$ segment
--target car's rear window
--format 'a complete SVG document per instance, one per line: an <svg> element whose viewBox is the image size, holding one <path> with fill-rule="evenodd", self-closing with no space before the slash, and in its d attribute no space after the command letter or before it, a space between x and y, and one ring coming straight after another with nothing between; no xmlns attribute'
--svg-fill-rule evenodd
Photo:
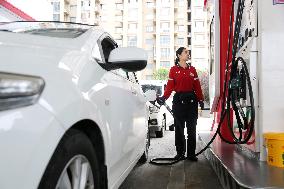
<svg viewBox="0 0 284 189"><path fill-rule="evenodd" d="M79 24L75 23L52 22L3 22L1 23L0 24L0 31L12 32L19 33L26 33L34 35L48 36L50 37L69 38L75 38L81 35L86 32L86 31L92 27L92 25Z"/></svg>
<svg viewBox="0 0 284 189"><path fill-rule="evenodd" d="M158 86L149 84L140 85L142 86L142 89L144 93L149 90L155 90L157 95L160 95L158 96L162 95L162 86Z"/></svg>

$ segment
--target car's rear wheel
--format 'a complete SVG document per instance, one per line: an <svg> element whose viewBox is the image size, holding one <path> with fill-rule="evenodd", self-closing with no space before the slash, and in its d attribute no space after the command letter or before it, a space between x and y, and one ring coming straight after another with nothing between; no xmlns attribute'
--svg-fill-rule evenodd
<svg viewBox="0 0 284 189"><path fill-rule="evenodd" d="M100 175L98 163L96 155L92 145L90 141L85 134L79 131L75 130L70 130L65 134L63 138L60 142L54 153L44 174L39 186L39 189L48 189L53 188L57 189L66 188L70 189L77 188L91 189L100 188Z"/></svg>
<svg viewBox="0 0 284 189"><path fill-rule="evenodd" d="M161 130L160 131L156 131L155 133L157 138L162 138L164 135L165 128L166 126L166 119L167 118L163 117Z"/></svg>

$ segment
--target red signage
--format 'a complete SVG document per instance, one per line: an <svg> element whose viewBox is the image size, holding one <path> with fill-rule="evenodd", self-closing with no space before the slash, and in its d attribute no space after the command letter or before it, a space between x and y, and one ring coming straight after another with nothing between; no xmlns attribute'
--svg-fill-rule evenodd
<svg viewBox="0 0 284 189"><path fill-rule="evenodd" d="M273 0L273 4L275 5L276 4L284 4L284 0Z"/></svg>

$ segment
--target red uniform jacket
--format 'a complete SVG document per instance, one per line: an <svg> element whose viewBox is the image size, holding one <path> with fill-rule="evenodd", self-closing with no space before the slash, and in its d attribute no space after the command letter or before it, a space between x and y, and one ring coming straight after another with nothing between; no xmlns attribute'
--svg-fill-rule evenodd
<svg viewBox="0 0 284 189"><path fill-rule="evenodd" d="M167 99L171 95L172 91L179 92L189 92L194 91L197 97L198 102L199 101L203 101L204 99L202 92L202 91L196 70L194 67L189 65L185 68L182 67L178 65L171 67L169 74L169 79L163 96Z"/></svg>

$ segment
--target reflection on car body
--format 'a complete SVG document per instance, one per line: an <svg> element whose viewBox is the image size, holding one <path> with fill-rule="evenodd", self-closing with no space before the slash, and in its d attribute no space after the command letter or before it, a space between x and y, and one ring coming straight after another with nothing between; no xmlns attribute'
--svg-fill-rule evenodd
<svg viewBox="0 0 284 189"><path fill-rule="evenodd" d="M98 27L94 26L65 23L41 22L12 22L14 23L0 23L0 99L0 147L1 151L0 172L0 188L18 189L53 188L75 188L80 185L84 188L118 188L139 159L146 161L149 144L148 125L148 110L146 104L147 100L155 100L144 96L139 85L135 79L135 72L145 68L147 61L147 56L144 50L136 48L118 48L114 40L106 33Z"/></svg>

